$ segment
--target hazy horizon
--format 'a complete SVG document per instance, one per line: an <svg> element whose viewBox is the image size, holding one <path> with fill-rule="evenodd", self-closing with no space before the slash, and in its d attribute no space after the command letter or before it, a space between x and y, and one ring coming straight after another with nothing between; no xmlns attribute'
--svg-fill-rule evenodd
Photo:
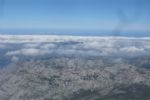
<svg viewBox="0 0 150 100"><path fill-rule="evenodd" d="M126 33L128 37L130 33L132 37L133 36L137 34L138 36L142 36L142 34L145 36L149 36L150 30L150 22L149 18L150 18L149 10L150 4L149 0L93 0L73 0L75 1L67 0L12 0L0 0L0 34L36 34L47 34L54 33L59 35L63 34L80 35L115 35L125 35L125 32Z"/></svg>

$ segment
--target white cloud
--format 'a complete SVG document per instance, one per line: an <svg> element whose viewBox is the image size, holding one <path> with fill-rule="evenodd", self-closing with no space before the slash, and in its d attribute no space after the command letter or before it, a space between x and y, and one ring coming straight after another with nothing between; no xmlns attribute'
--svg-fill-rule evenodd
<svg viewBox="0 0 150 100"><path fill-rule="evenodd" d="M126 47L119 49L122 51L132 53L144 52L144 48L138 48L134 46L130 46L132 47Z"/></svg>
<svg viewBox="0 0 150 100"><path fill-rule="evenodd" d="M77 54L104 55L119 54L119 55L123 54L124 55L128 55L137 53L143 53L147 54L150 53L150 46L149 48L150 42L150 38L138 38L120 37L89 37L71 36L47 36L49 37L44 36L38 37L40 36L34 36L16 37L18 36L14 37L14 38L19 40L24 39L23 41L29 40L31 40L30 39L35 42L33 43L30 41L30 43L28 43L29 41L23 45L21 49L12 51L9 51L5 54L11 56L15 55L34 56L41 56L52 53L53 52L61 54ZM77 44L68 45L63 46L63 44L61 45L57 45L57 43L62 42L70 42L68 41L80 42ZM4 37L6 38L10 38L12 39L11 35L10 37ZM46 42L44 41L50 41L48 42L44 43ZM43 42L39 42L39 40L41 41Z"/></svg>
<svg viewBox="0 0 150 100"><path fill-rule="evenodd" d="M12 62L18 62L19 60L19 58L15 56L14 55L11 59Z"/></svg>
<svg viewBox="0 0 150 100"><path fill-rule="evenodd" d="M40 49L30 48L28 49L23 49L21 50L21 54L27 56L35 56L44 55L45 53L45 51L41 51Z"/></svg>
<svg viewBox="0 0 150 100"><path fill-rule="evenodd" d="M55 35L0 35L0 39L1 37L0 42L1 43L40 43L44 42L42 43L47 42L61 42L70 41L85 42L89 42L100 41L104 40L107 41L122 40L138 39L150 39L149 37L145 38L141 38L129 37L117 37L107 36L109 37L103 36L105 37L91 36L92 37L88 36L61 36L57 35L59 36Z"/></svg>
<svg viewBox="0 0 150 100"><path fill-rule="evenodd" d="M31 48L27 48L29 49L24 48L19 50L14 51L10 51L5 54L9 56L18 55L31 56L40 56L50 53L46 50L39 49Z"/></svg>
<svg viewBox="0 0 150 100"><path fill-rule="evenodd" d="M84 45L84 48L91 49L99 49L102 50L100 49L112 48L116 46L117 45L115 45L113 40L107 40L109 41L102 40L104 41L98 41L90 42L86 42L82 45Z"/></svg>
<svg viewBox="0 0 150 100"><path fill-rule="evenodd" d="M58 47L54 44L50 43L48 44L44 44L39 47L42 49L49 49Z"/></svg>
<svg viewBox="0 0 150 100"><path fill-rule="evenodd" d="M20 53L20 51L18 50L14 50L16 51L9 51L5 54L8 56L19 55Z"/></svg>
<svg viewBox="0 0 150 100"><path fill-rule="evenodd" d="M41 44L39 43L28 43L23 45L25 46L23 47L30 48L34 48L39 46Z"/></svg>
<svg viewBox="0 0 150 100"><path fill-rule="evenodd" d="M101 48L101 46L99 42L93 41L95 42L87 42L83 44L84 46L84 48L89 49L97 49Z"/></svg>

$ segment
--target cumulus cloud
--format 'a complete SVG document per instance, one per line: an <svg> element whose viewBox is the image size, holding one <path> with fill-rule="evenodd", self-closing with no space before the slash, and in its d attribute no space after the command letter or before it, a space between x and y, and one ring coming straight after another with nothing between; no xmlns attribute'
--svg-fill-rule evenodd
<svg viewBox="0 0 150 100"><path fill-rule="evenodd" d="M95 41L93 42L85 42L83 45L84 48L89 49L99 49L100 50L105 49L109 48L107 49L114 48L118 45L116 45L115 46L114 41Z"/></svg>
<svg viewBox="0 0 150 100"><path fill-rule="evenodd" d="M44 55L49 52L47 52L47 51L33 48L28 48L30 49L23 49L21 50L21 54L27 56L37 56Z"/></svg>
<svg viewBox="0 0 150 100"><path fill-rule="evenodd" d="M70 41L85 42L89 42L100 41L104 40L107 41L122 40L137 39L150 39L149 37L145 38L141 38L127 37L105 37L91 36L93 37L85 36L64 36L50 35L52 36L48 35L33 35L35 36L31 35L0 35L0 39L1 37L0 42L1 43L40 43L44 42L42 43L47 42L61 42Z"/></svg>
<svg viewBox="0 0 150 100"><path fill-rule="evenodd" d="M144 48L140 48L133 46L129 47L125 47L120 49L122 51L132 53L144 52Z"/></svg>
<svg viewBox="0 0 150 100"><path fill-rule="evenodd" d="M54 44L50 43L48 44L44 44L39 47L42 49L50 49L58 47Z"/></svg>
<svg viewBox="0 0 150 100"><path fill-rule="evenodd" d="M6 55L11 56L18 55L31 56L41 56L49 53L47 52L49 51L40 49L30 48L27 49L25 48L22 49L14 51L10 51L6 53Z"/></svg>
<svg viewBox="0 0 150 100"><path fill-rule="evenodd" d="M11 59L12 62L18 62L19 60L20 59L16 56L13 56Z"/></svg>
<svg viewBox="0 0 150 100"><path fill-rule="evenodd" d="M101 48L102 45L98 42L94 41L95 42L87 42L83 44L84 48L89 49L97 49Z"/></svg>
<svg viewBox="0 0 150 100"><path fill-rule="evenodd" d="M36 36L30 37L32 36L18 37L16 36L18 40L21 39L23 39L23 41L29 41L31 42L24 43L21 49L9 51L6 54L6 55L11 56L17 55L32 56L43 56L47 54L51 54L52 52L60 54L88 54L92 55L92 54L96 56L101 55L107 56L108 55L129 55L134 54L143 53L147 54L150 53L150 38L138 38L120 37L92 37L66 36L61 36L63 37L57 36L47 36L49 37L44 36L38 37L40 36ZM9 38L13 39L10 35ZM33 43L32 44L31 40L35 42ZM74 42L78 42L77 44L75 43ZM43 42L39 42L39 40L41 41ZM70 41L74 41L72 42L74 43L70 42ZM48 42L45 42L46 41Z"/></svg>
<svg viewBox="0 0 150 100"><path fill-rule="evenodd" d="M8 51L6 54L6 55L11 56L20 54L20 51L18 50L14 50L16 51Z"/></svg>
<svg viewBox="0 0 150 100"><path fill-rule="evenodd" d="M39 46L41 44L39 43L27 43L23 45L25 46L23 47L30 48L34 48Z"/></svg>

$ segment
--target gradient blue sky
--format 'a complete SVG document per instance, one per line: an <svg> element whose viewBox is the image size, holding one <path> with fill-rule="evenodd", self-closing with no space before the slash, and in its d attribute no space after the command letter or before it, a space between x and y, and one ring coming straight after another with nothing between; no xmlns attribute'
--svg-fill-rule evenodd
<svg viewBox="0 0 150 100"><path fill-rule="evenodd" d="M148 0L0 0L0 29L8 30L13 29L17 30L18 29L35 29L63 30L79 30L77 31L84 30L113 30L117 28L121 28L125 30L140 31L150 31L150 1Z"/></svg>

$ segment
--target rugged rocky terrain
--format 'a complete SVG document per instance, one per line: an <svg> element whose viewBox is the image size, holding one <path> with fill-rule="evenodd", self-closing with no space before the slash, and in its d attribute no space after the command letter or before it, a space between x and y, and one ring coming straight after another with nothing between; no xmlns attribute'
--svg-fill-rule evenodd
<svg viewBox="0 0 150 100"><path fill-rule="evenodd" d="M90 68L91 61L87 61L86 65L87 66L83 68L75 65L82 65L82 60L78 61L75 59L71 59L68 63L68 59L63 58L58 58L50 60L43 61L23 62L14 64L12 69L8 71L4 71L1 73L0 84L0 94L1 100L150 100L150 71L145 69L135 67L130 65L120 64L106 67L98 66L94 68Z"/></svg>

